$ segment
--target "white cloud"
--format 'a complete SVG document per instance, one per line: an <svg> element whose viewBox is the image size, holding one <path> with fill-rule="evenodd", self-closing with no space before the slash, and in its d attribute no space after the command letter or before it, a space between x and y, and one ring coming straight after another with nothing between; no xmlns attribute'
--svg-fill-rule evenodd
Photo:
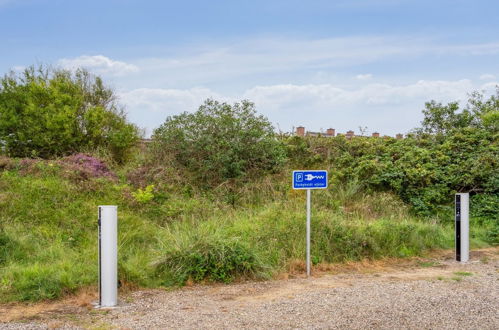
<svg viewBox="0 0 499 330"><path fill-rule="evenodd" d="M480 86L479 91L484 91L485 93L485 95L490 95L495 94L496 89L499 88L499 81L492 81L483 84Z"/></svg>
<svg viewBox="0 0 499 330"><path fill-rule="evenodd" d="M499 43L455 44L446 43L437 38L402 36L354 36L352 37L317 39L313 40L273 38L248 40L229 44L211 44L204 47L170 50L177 55L166 57L144 58L134 62L148 78L148 86L176 88L180 86L188 88L192 86L210 86L227 83L232 87L236 84L239 89L269 82L269 78L287 76L280 81L303 81L319 72L325 77L340 68L344 69L376 63L378 67L385 65L393 66L391 60L407 62L430 56L443 56L456 57L479 56L499 53ZM369 78L368 73L357 76L360 80ZM332 80L316 79L322 82L332 82ZM170 77L175 77L174 82Z"/></svg>
<svg viewBox="0 0 499 330"><path fill-rule="evenodd" d="M143 111L152 112L159 112L167 115L174 114L184 111L195 111L202 102L204 100L208 98L224 99L224 97L206 88L195 88L183 90L177 89L158 89L140 88L128 92L124 92L119 95L122 100L127 104L134 107L140 107Z"/></svg>
<svg viewBox="0 0 499 330"><path fill-rule="evenodd" d="M393 135L400 132L406 132L418 125L422 118L422 111L425 102L434 99L441 102L459 101L463 104L467 99L469 93L481 87L491 90L492 86L477 86L467 79L452 81L435 81L421 80L412 84L396 85L373 83L361 87L351 88L344 88L329 84L317 84L297 85L293 84L262 86L257 86L246 91L243 96L255 102L258 109L285 130L289 130L293 126L303 125L311 130L318 130L322 128L333 127L341 131L354 130L360 126L366 126L371 129L387 134Z"/></svg>
<svg viewBox="0 0 499 330"><path fill-rule="evenodd" d="M165 121L166 117L178 114L186 111L191 112L196 111L203 101L209 98L225 101L230 101L230 99L205 88L194 88L182 90L178 89L158 89L140 88L119 94L120 100L126 105L129 115L129 119L133 122L146 129L146 134L152 133L152 130Z"/></svg>
<svg viewBox="0 0 499 330"><path fill-rule="evenodd" d="M206 98L213 98L231 103L245 98L255 102L258 111L266 116L285 131L294 126L303 125L312 130L331 126L340 130L355 129L359 126L365 126L380 131L384 134L394 134L400 132L406 132L418 125L425 102L434 99L442 102L465 101L469 93L479 88L491 90L494 86L488 84L477 86L467 79L452 81L434 81L422 80L408 85L394 85L373 83L360 87L348 89L329 84L287 84L260 86L253 87L238 95L224 95L205 88L179 89L151 89L143 88L121 93L121 100L126 104L130 114L130 119L147 128L149 133L169 116L185 111L195 111Z"/></svg>
<svg viewBox="0 0 499 330"><path fill-rule="evenodd" d="M369 73L374 62L377 72L381 72L384 65L388 65L392 71L409 63L417 62L418 58L438 57L475 56L499 53L499 43L465 44L447 44L436 38L397 36L386 37L366 36L310 40L270 39L249 40L231 44L211 44L203 48L168 50L175 56L137 59L132 64L110 59L102 55L60 60L59 65L72 68L83 66L94 72L115 76L135 73L119 80L122 102L127 106L131 120L148 129L149 133L169 116L185 111L194 111L207 97L231 102L242 99L248 99L255 102L258 110L285 130L300 124L317 130L324 126L333 126L340 130L366 126L386 134L405 132L418 125L425 102L432 99L444 102L467 99L467 94L473 90L492 89L495 78L486 75L481 86L468 79L454 80L416 80L412 83L379 83L383 77Z"/></svg>
<svg viewBox="0 0 499 330"><path fill-rule="evenodd" d="M358 74L357 76L356 74L356 79L361 80L370 80L372 78L372 74Z"/></svg>
<svg viewBox="0 0 499 330"><path fill-rule="evenodd" d="M415 100L423 102L432 98L440 100L464 100L468 92L473 91L473 85L470 80L465 79L456 81L426 81L422 80L410 85L371 84L357 89L344 89L329 84L313 85L287 85L257 86L245 92L243 97L253 100L264 107L268 107L272 109L281 109L283 104L288 105L297 104L301 105L308 104L308 111L349 106L368 106L373 105L380 106L401 105Z"/></svg>
<svg viewBox="0 0 499 330"><path fill-rule="evenodd" d="M64 58L59 60L58 64L64 68L73 70L79 68L85 68L90 70L98 74L117 76L127 75L126 74L139 72L139 68L137 66L120 61L116 61L102 55L98 55L92 56L83 55L75 58Z"/></svg>
<svg viewBox="0 0 499 330"><path fill-rule="evenodd" d="M481 81L482 80L492 80L496 79L496 76L492 74L483 74L479 77Z"/></svg>

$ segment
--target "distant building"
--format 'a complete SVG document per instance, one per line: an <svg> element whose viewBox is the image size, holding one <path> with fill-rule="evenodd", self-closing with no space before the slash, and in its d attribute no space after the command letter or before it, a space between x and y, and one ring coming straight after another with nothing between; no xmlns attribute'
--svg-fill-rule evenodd
<svg viewBox="0 0 499 330"><path fill-rule="evenodd" d="M330 137L334 137L335 135L335 129L331 128L330 128L326 130L326 136Z"/></svg>
<svg viewBox="0 0 499 330"><path fill-rule="evenodd" d="M328 128L325 133L321 132L306 131L305 127L301 126L296 127L295 135L298 136L303 137L307 136L312 137L326 137L345 136L348 140L356 136L354 131L350 130L345 133L336 133L336 130L333 128ZM373 138L380 138L380 132L373 132L372 135ZM399 133L394 137L397 139L403 139L404 135ZM384 134L383 138L391 138Z"/></svg>
<svg viewBox="0 0 499 330"><path fill-rule="evenodd" d="M305 127L301 126L300 126L296 128L296 135L299 136L304 137L305 135Z"/></svg>
<svg viewBox="0 0 499 330"><path fill-rule="evenodd" d="M326 129L326 133L318 132L314 132L310 131L306 132L305 129L306 128L302 126L298 126L296 129L296 133L295 131L296 136L300 136L302 137L307 136L316 137L320 136L329 137L334 137L335 135L335 129L331 128Z"/></svg>

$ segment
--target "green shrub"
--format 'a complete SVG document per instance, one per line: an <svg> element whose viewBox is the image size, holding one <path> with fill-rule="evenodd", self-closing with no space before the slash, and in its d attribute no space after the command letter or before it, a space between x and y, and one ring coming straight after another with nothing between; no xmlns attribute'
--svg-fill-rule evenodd
<svg viewBox="0 0 499 330"><path fill-rule="evenodd" d="M499 134L493 119L499 108L499 87L495 94L486 99L480 93L473 93L464 109L455 102L445 105L433 101L426 104L422 126L403 139L359 137L348 139L342 136L332 138L318 137L298 137L284 138L288 155L292 166L325 167L330 169L330 182L332 186L340 184L346 186L354 182L359 183L364 191L393 191L419 215L451 219L453 196L456 192L474 191L497 196L499 192ZM497 215L497 202L492 208Z"/></svg>
<svg viewBox="0 0 499 330"><path fill-rule="evenodd" d="M470 215L471 217L470 221L471 231L474 235L476 231L476 236L486 242L493 245L499 245L499 214L498 210L499 200L499 194L490 194L483 193L479 194L471 195L470 206Z"/></svg>
<svg viewBox="0 0 499 330"><path fill-rule="evenodd" d="M64 70L29 67L21 74L13 72L3 77L0 81L0 146L8 155L16 157L34 157L51 158L78 152L103 148L109 151L117 162L125 161L129 151L138 141L139 136L137 127L127 122L123 111L116 102L116 96L112 90L105 86L100 77L94 77L85 70L78 70L74 73Z"/></svg>
<svg viewBox="0 0 499 330"><path fill-rule="evenodd" d="M479 191L497 198L499 183L499 155L498 134L487 130L476 128L465 128L445 137L427 136L410 136L402 140L358 137L350 140L341 137L327 138L294 138L289 148L294 149L298 139L308 141L308 151L304 153L309 160L315 158L309 154L317 154L323 159L327 159L327 163L320 166L330 168L330 183L333 187L339 185L345 187L355 183L364 191L393 191L418 214L431 217L440 216L447 219L452 219L452 205L454 193L458 191ZM497 204L490 206L489 214L493 213L497 214Z"/></svg>
<svg viewBox="0 0 499 330"><path fill-rule="evenodd" d="M471 196L470 207L471 218L472 217L478 220L480 224L488 222L495 222L499 223L499 214L498 210L499 200L499 194L476 194Z"/></svg>
<svg viewBox="0 0 499 330"><path fill-rule="evenodd" d="M212 186L227 180L259 175L274 171L284 162L284 150L281 144L274 135L273 127L265 117L257 115L253 103L246 101L232 105L211 100L207 100L195 113L185 113L170 117L153 133L153 140L152 157L158 162L164 164L171 164L183 170L186 176L192 177L192 181L199 185Z"/></svg>

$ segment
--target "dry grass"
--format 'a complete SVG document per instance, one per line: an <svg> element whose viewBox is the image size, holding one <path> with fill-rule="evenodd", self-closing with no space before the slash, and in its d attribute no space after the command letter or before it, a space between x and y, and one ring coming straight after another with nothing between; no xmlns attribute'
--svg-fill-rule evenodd
<svg viewBox="0 0 499 330"><path fill-rule="evenodd" d="M76 312L77 313L83 310L88 310L93 308L92 302L96 301L98 298L97 287L88 287L80 290L75 294L58 301L47 301L27 304L19 303L12 303L0 305L0 322L10 322L23 319L32 319L37 318L44 314Z"/></svg>
<svg viewBox="0 0 499 330"><path fill-rule="evenodd" d="M367 273L386 272L410 268L421 268L422 263L434 262L436 267L440 267L439 263L433 261L438 260L447 260L454 259L455 255L453 250L435 250L427 253L425 257L397 258L385 258L377 260L366 259L359 261L352 261L341 263L321 263L316 265L312 265L311 273L315 276L319 276L327 274L352 273ZM306 271L306 265L304 260L300 259L295 259L288 263L287 270L277 275L277 279L286 279L296 277L300 277L304 275ZM499 255L499 247L492 247L471 251L470 256L472 259L479 260L484 258L491 259L496 259Z"/></svg>
<svg viewBox="0 0 499 330"><path fill-rule="evenodd" d="M403 259L395 258L386 258L379 260L374 260L366 259L359 261L350 261L342 263L322 263L312 266L311 271L314 276L318 276L327 274L350 273L369 273L386 271L417 266L417 262L422 259L416 257L412 258ZM287 271L282 273L277 276L278 279L292 277L299 277L306 273L306 265L304 261L297 259L298 260L293 260L289 263Z"/></svg>

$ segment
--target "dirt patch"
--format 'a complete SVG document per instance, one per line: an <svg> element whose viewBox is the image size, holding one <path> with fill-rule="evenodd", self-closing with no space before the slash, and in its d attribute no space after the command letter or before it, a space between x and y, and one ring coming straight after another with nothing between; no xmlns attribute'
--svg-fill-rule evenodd
<svg viewBox="0 0 499 330"><path fill-rule="evenodd" d="M96 288L90 287L81 290L77 293L62 300L51 302L49 301L30 304L17 303L5 304L0 305L0 322L10 322L19 320L42 319L49 319L55 316L66 314L70 314L83 312L93 308L92 302L98 298Z"/></svg>

